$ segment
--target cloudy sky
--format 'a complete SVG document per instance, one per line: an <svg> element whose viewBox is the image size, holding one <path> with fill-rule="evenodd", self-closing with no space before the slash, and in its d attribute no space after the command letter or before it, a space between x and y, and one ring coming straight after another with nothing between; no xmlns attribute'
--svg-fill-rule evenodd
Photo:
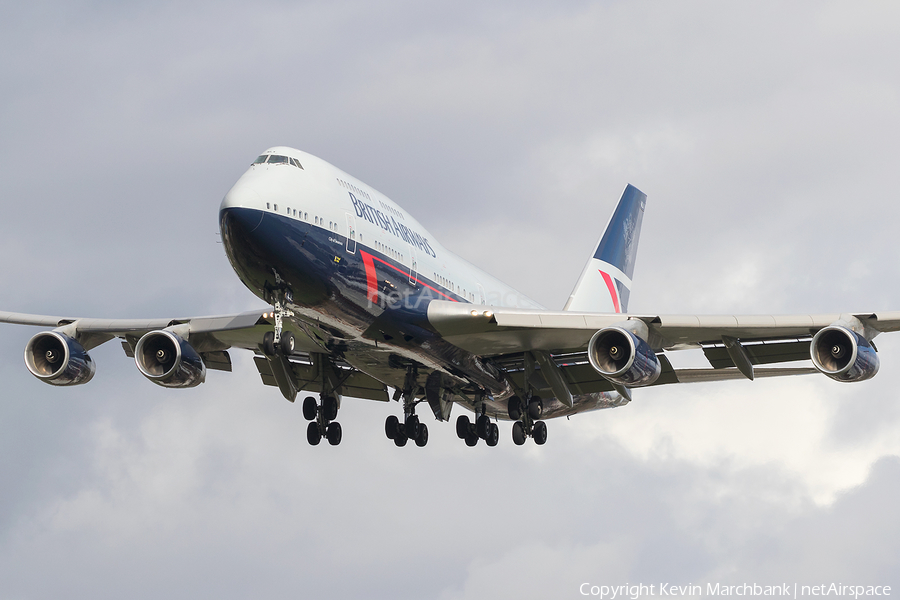
<svg viewBox="0 0 900 600"><path fill-rule="evenodd" d="M262 307L233 274L219 242L216 211L223 195L262 149L284 144L317 154L404 205L448 247L553 309L562 306L626 182L649 194L630 309L645 313L801 313L900 309L896 165L900 155L900 8L893 2L418 2L0 2L0 256L0 310L81 316L140 317L203 315ZM429 446L397 449L383 434L383 419L400 408L366 401L344 402L342 445L308 447L300 408L261 384L250 356L235 354L235 373L212 372L204 386L180 392L147 383L115 342L94 350L98 376L89 385L56 390L27 374L21 353L34 328L3 325L0 341L0 599L41 598L575 598L581 583L834 583L900 586L900 336L878 338L883 371L872 381L849 386L818 377L642 390L630 406L549 423L548 445L515 447L504 423L498 448L467 448L448 425L432 424Z"/></svg>

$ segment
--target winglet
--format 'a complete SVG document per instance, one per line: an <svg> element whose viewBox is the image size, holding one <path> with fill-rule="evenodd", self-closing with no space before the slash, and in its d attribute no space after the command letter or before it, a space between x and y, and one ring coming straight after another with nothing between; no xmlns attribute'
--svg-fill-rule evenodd
<svg viewBox="0 0 900 600"><path fill-rule="evenodd" d="M647 195L628 183L611 218L604 231L593 255L588 261L577 283L564 308L565 311L584 312L626 312L629 298L643 216Z"/></svg>

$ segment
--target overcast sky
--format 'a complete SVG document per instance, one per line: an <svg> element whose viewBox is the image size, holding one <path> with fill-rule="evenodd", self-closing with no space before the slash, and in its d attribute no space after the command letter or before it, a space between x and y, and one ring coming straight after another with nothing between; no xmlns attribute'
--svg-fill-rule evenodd
<svg viewBox="0 0 900 600"><path fill-rule="evenodd" d="M643 313L797 313L900 310L897 167L900 156L900 8L895 2L420 2L399 0L379 2L0 2L0 310L102 317L175 317L232 312L264 306L234 276L218 238L217 211L222 197L261 150L289 145L322 157L398 201L448 247L549 307L561 309L623 187L631 182L649 195L629 309ZM307 446L302 411L262 384L249 355L234 352L234 373L211 372L204 386L168 391L145 380L115 341L92 351L99 370L90 385L56 390L26 371L21 352L36 329L6 325L0 332L0 600L27 598L576 598L580 583L763 583L900 585L900 335L877 338L883 369L872 381L847 386L820 376L639 390L632 405L550 422L548 445L515 447L503 422L500 446L467 448L449 426L429 421L430 445L397 449L383 434L384 418L399 406L348 399L340 412L345 437L340 447Z"/></svg>

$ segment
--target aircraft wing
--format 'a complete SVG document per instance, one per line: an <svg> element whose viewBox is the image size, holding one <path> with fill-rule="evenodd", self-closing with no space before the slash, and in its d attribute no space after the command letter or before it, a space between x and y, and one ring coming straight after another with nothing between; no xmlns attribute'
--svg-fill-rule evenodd
<svg viewBox="0 0 900 600"><path fill-rule="evenodd" d="M263 354L263 336L274 329L274 317L270 311L257 310L233 314L184 318L134 319L105 319L36 315L0 311L0 323L28 325L46 327L76 340L83 350L87 351L115 338L120 338L126 356L133 357L138 340L147 333L169 330L188 341L191 347L202 359L205 368L231 372L231 359L227 351L233 347L256 352L255 362L264 385L278 386L286 398L292 402L300 389L312 392L321 391L323 369L333 366L336 372L328 374L340 383L342 392L349 396L385 401L389 399L385 385L339 361L319 361L316 356L327 352L314 337L316 332L306 330L287 318L284 322L284 329L294 334L296 352L288 359L281 356L270 358Z"/></svg>
<svg viewBox="0 0 900 600"><path fill-rule="evenodd" d="M502 368L514 357L527 353L550 355L561 370L573 394L618 389L593 369L587 359L588 344L594 334L602 329L636 320L646 326L648 346L657 354L663 369L656 384L667 383L792 375L817 372L813 367L787 368L755 368L755 366L809 360L811 338L820 330L842 320L855 319L864 327L865 338L870 340L879 333L900 330L900 312L805 315L731 315L715 316L693 315L643 315L631 314L558 312L465 305L435 300L428 307L428 320L444 339L465 350L494 360ZM702 349L712 369L673 369L663 352L690 348Z"/></svg>

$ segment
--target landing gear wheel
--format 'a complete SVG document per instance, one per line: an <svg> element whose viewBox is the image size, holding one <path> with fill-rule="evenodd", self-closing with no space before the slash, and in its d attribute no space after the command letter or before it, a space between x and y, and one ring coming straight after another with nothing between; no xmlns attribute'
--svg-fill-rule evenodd
<svg viewBox="0 0 900 600"><path fill-rule="evenodd" d="M547 427L545 422L541 421L536 421L533 426L533 438L536 444L541 445L545 444L547 440Z"/></svg>
<svg viewBox="0 0 900 600"><path fill-rule="evenodd" d="M296 344L294 335L289 331L283 331L279 341L279 347L282 353L286 356L290 356L294 353Z"/></svg>
<svg viewBox="0 0 900 600"><path fill-rule="evenodd" d="M315 397L306 397L303 402L302 406L302 410L304 418L309 421L315 420L317 415L317 403Z"/></svg>
<svg viewBox="0 0 900 600"><path fill-rule="evenodd" d="M332 422L327 426L326 436L330 445L335 446L341 443L342 436L342 430L341 425L337 422Z"/></svg>
<svg viewBox="0 0 900 600"><path fill-rule="evenodd" d="M401 447L405 446L407 444L408 438L402 430L394 438L394 442L396 446Z"/></svg>
<svg viewBox="0 0 900 600"><path fill-rule="evenodd" d="M517 396L511 396L508 401L508 414L510 419L514 421L520 420L522 416L522 403L521 399Z"/></svg>
<svg viewBox="0 0 900 600"><path fill-rule="evenodd" d="M428 440L428 430L426 424L420 424L418 428L417 434L415 438L415 442L418 447L423 447L427 444Z"/></svg>
<svg viewBox="0 0 900 600"><path fill-rule="evenodd" d="M457 435L460 439L464 439L468 436L470 425L470 421L467 415L460 415L457 420L456 425L456 431Z"/></svg>
<svg viewBox="0 0 900 600"><path fill-rule="evenodd" d="M497 445L499 441L499 426L495 423L491 423L488 430L488 435L486 438L486 442L489 447L493 447Z"/></svg>
<svg viewBox="0 0 900 600"><path fill-rule="evenodd" d="M467 446L474 447L478 443L479 437L473 432L469 432L465 437L465 442Z"/></svg>
<svg viewBox="0 0 900 600"><path fill-rule="evenodd" d="M325 420L330 421L334 420L337 416L338 411L338 407L337 398L330 396L326 396L322 402Z"/></svg>
<svg viewBox="0 0 900 600"><path fill-rule="evenodd" d="M526 440L526 435L524 426L521 421L518 421L513 424L512 431L512 435L513 441L515 445L523 445Z"/></svg>
<svg viewBox="0 0 900 600"><path fill-rule="evenodd" d="M262 343L263 351L265 355L271 357L276 355L275 342L275 335L274 331L265 332Z"/></svg>
<svg viewBox="0 0 900 600"><path fill-rule="evenodd" d="M487 439L488 437L491 424L490 419L487 415L481 415L476 422L476 433L479 437L483 439Z"/></svg>
<svg viewBox="0 0 900 600"><path fill-rule="evenodd" d="M321 440L321 435L318 427L318 423L314 422L310 422L308 426L307 431L307 439L309 444L314 446L319 444Z"/></svg>
<svg viewBox="0 0 900 600"><path fill-rule="evenodd" d="M390 439L395 439L400 432L400 428L399 419L395 415L391 415L386 418L385 425L385 432L386 436Z"/></svg>
<svg viewBox="0 0 900 600"><path fill-rule="evenodd" d="M416 439L418 431L419 425L419 420L417 416L413 414L408 416L405 422L405 432L407 437L411 439Z"/></svg>
<svg viewBox="0 0 900 600"><path fill-rule="evenodd" d="M528 405L528 411L529 415L533 420L537 420L541 417L543 410L543 406L541 398L537 396L533 396Z"/></svg>

